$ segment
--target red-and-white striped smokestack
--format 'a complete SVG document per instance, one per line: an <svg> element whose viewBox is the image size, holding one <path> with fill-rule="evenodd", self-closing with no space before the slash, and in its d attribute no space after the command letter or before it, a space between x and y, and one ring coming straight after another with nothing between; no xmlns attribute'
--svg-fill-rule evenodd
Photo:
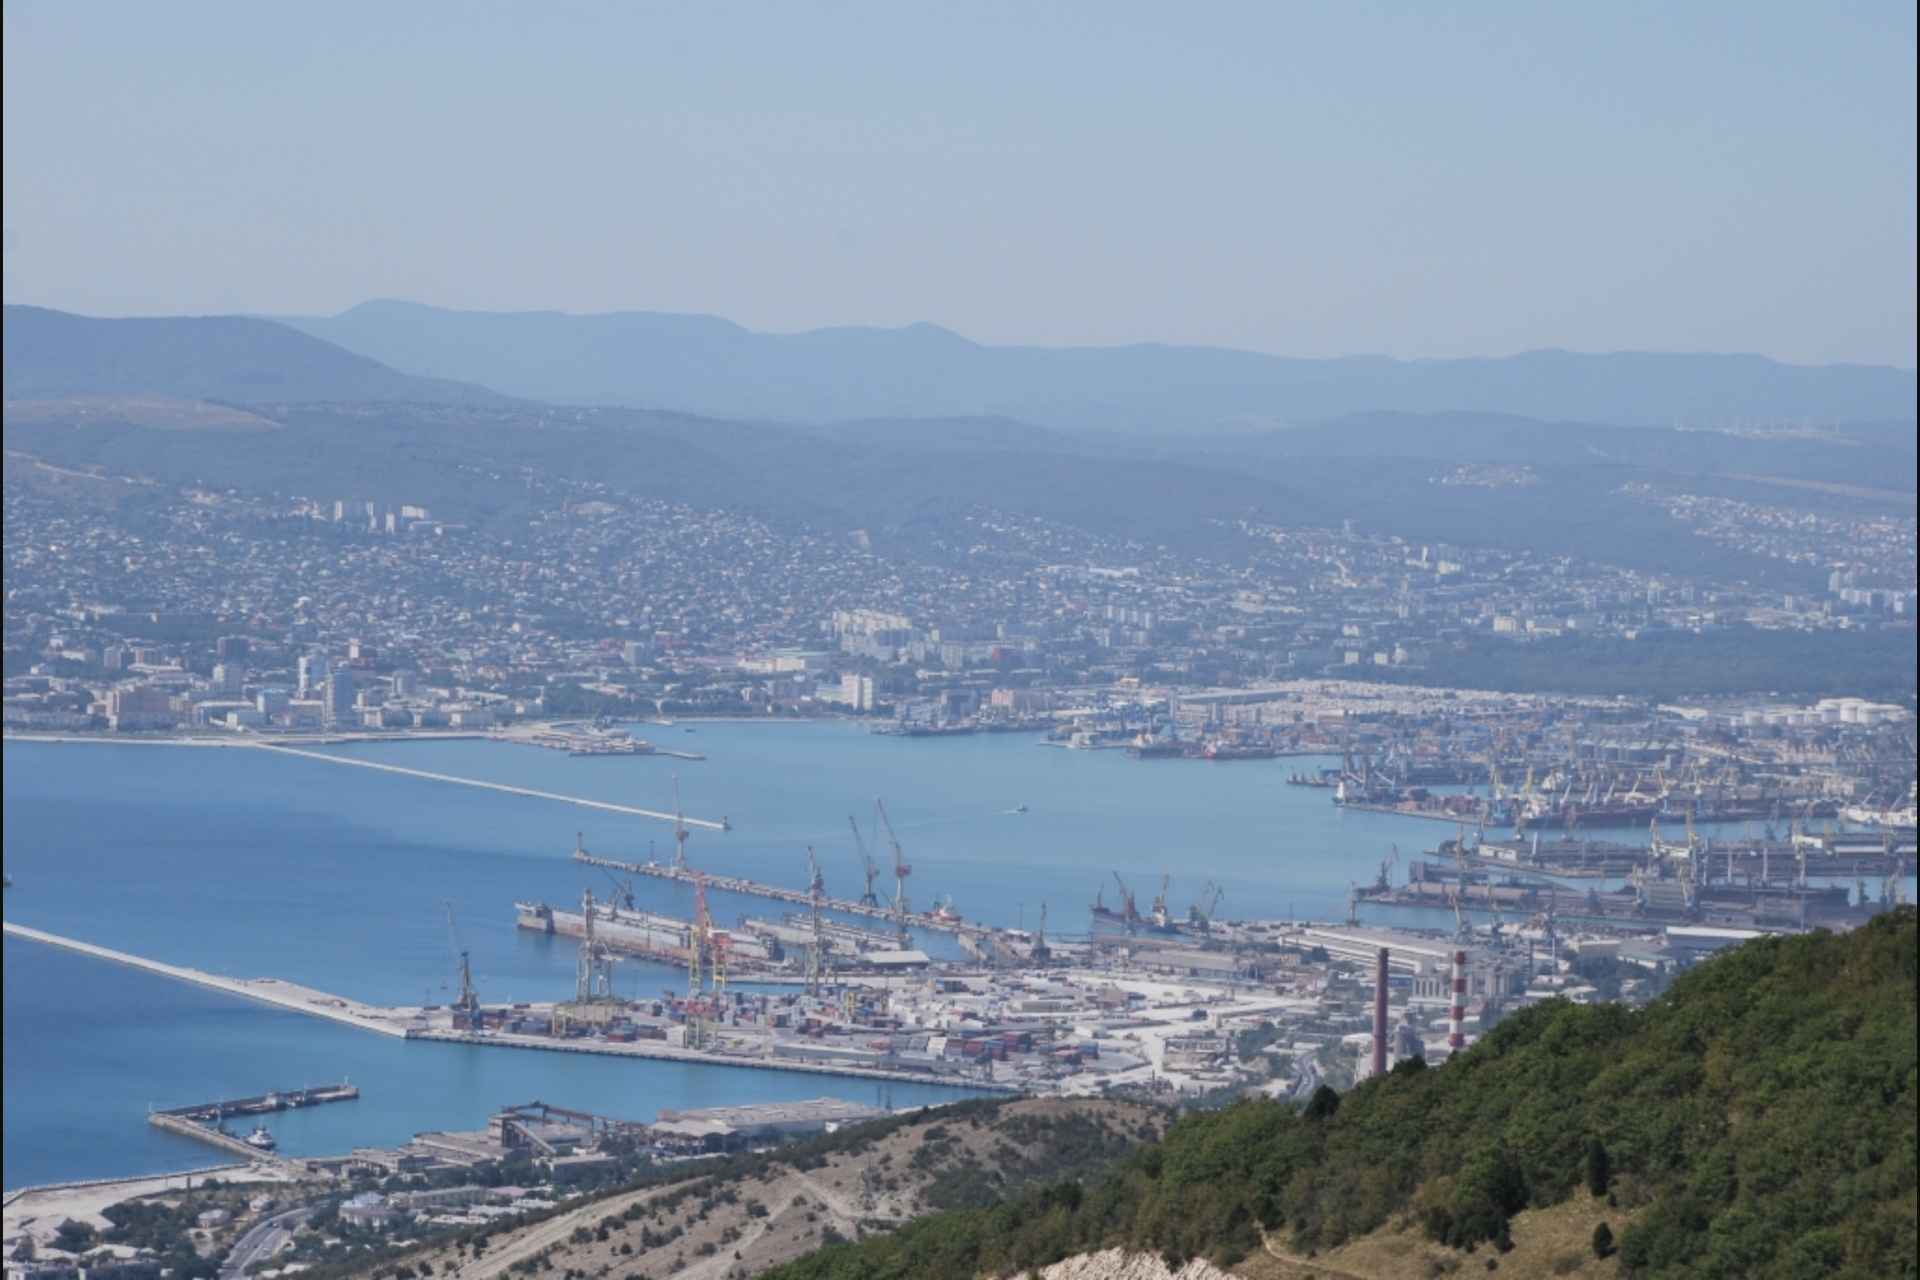
<svg viewBox="0 0 1920 1280"><path fill-rule="evenodd" d="M1374 999L1371 1074L1376 1075L1384 1074L1387 1068L1388 984L1389 950L1383 947L1377 950Z"/></svg>
<svg viewBox="0 0 1920 1280"><path fill-rule="evenodd" d="M1448 1045L1450 1054L1459 1052L1464 1046L1464 1029L1466 982L1465 974L1466 954L1465 950L1456 950L1452 956L1451 999L1449 1022Z"/></svg>

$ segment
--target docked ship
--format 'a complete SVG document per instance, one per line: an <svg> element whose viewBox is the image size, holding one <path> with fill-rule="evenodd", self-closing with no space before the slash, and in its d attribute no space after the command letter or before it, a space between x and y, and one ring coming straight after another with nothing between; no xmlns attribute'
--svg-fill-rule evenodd
<svg viewBox="0 0 1920 1280"><path fill-rule="evenodd" d="M1246 743L1232 743L1221 741L1214 741L1208 743L1198 754L1201 759L1217 761L1263 759L1273 759L1278 754L1276 749L1270 746Z"/></svg>
<svg viewBox="0 0 1920 1280"><path fill-rule="evenodd" d="M1168 934L1180 932L1166 905L1166 879L1148 914L1138 910L1134 896L1116 874L1115 879L1120 891L1121 905L1117 911L1104 903L1104 887L1097 891L1096 900L1090 907L1094 926L1118 929L1131 934L1142 932Z"/></svg>
<svg viewBox="0 0 1920 1280"><path fill-rule="evenodd" d="M1097 891L1096 902L1089 907L1095 927L1103 925L1114 928L1126 929L1131 927L1134 921L1125 910L1116 910L1104 904L1104 886Z"/></svg>
<svg viewBox="0 0 1920 1280"><path fill-rule="evenodd" d="M592 925L595 939L611 951L678 965L686 962L693 927L692 922L635 908L594 901ZM576 938L586 935L586 919L581 911L564 909L537 902L516 903L518 925L521 929ZM714 941L725 946L733 962L767 966L775 960L764 940L714 928Z"/></svg>

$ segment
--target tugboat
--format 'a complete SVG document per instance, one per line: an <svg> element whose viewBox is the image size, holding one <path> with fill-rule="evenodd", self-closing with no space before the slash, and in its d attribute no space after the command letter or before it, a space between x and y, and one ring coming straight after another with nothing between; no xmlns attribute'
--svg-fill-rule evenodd
<svg viewBox="0 0 1920 1280"><path fill-rule="evenodd" d="M953 907L951 896L949 894L943 902L937 904L929 913L931 919L946 924L960 924L963 916Z"/></svg>
<svg viewBox="0 0 1920 1280"><path fill-rule="evenodd" d="M272 1154L277 1148L277 1142L264 1124L256 1124L252 1131L245 1136L242 1140L246 1145L264 1154Z"/></svg>

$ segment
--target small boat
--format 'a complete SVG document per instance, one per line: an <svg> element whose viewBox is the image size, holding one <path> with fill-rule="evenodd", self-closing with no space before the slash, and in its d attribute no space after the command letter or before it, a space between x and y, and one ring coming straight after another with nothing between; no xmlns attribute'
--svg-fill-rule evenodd
<svg viewBox="0 0 1920 1280"><path fill-rule="evenodd" d="M1023 803L1015 805L1013 811L1017 813L1024 813L1028 811L1028 806Z"/></svg>
<svg viewBox="0 0 1920 1280"><path fill-rule="evenodd" d="M242 1140L246 1145L264 1153L273 1153L277 1148L277 1142L264 1124L258 1124Z"/></svg>

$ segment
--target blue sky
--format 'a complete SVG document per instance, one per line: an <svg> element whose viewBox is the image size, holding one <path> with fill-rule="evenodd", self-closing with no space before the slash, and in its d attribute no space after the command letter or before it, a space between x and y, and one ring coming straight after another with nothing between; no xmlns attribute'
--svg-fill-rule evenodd
<svg viewBox="0 0 1920 1280"><path fill-rule="evenodd" d="M932 320L980 341L1092 346L1144 340L1218 344L1291 355L1495 356L1532 348L1753 351L1793 362L1915 362L1916 18L1913 4L1308 5L946 4L58 4L9 1L4 8L5 299L98 314L331 313L376 296L473 309L717 313L761 331Z"/></svg>

